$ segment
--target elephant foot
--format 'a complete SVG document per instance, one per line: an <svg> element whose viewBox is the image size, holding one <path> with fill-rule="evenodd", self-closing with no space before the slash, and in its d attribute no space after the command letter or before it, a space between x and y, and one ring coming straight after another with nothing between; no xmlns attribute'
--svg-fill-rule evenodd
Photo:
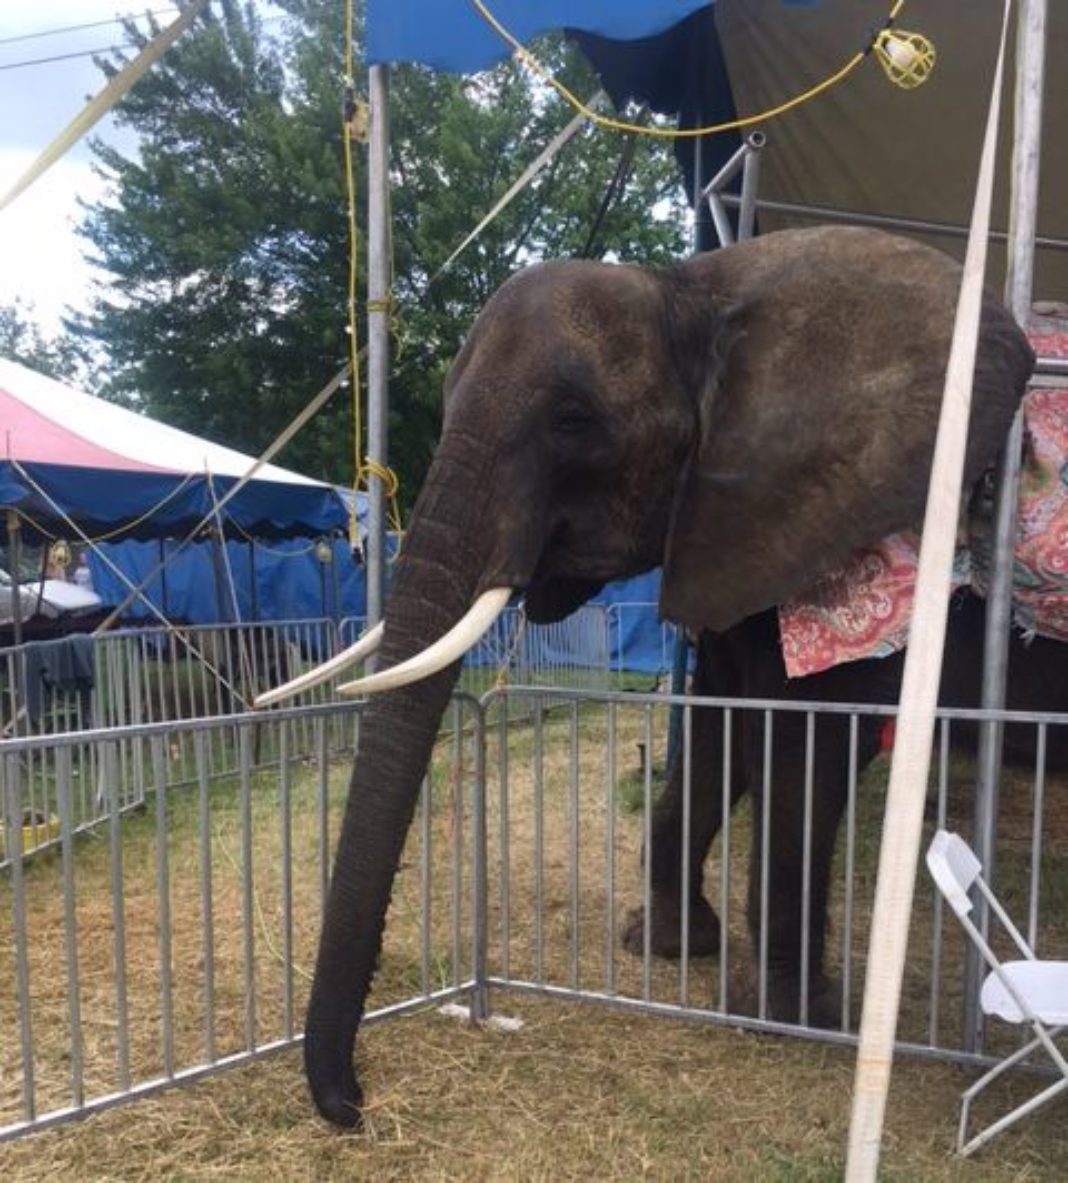
<svg viewBox="0 0 1068 1183"><path fill-rule="evenodd" d="M807 1026L832 1030L841 1026L842 995L839 984L822 973L815 973L810 978L808 995ZM768 971L767 1006L768 1018L779 1022L800 1023L801 982L796 972L784 971Z"/></svg>
<svg viewBox="0 0 1068 1183"><path fill-rule="evenodd" d="M652 898L650 929L650 948L654 956L677 961L681 955L681 901L679 897L655 893ZM717 915L702 895L697 895L691 902L688 927L689 957L717 956L720 950L721 930ZM645 911L640 906L628 914L622 932L622 942L627 951L639 957L643 956L645 945Z"/></svg>

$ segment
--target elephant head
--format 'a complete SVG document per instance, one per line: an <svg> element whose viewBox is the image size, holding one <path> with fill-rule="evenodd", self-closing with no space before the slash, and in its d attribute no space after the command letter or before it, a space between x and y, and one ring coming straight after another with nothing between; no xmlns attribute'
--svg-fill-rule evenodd
<svg viewBox="0 0 1068 1183"><path fill-rule="evenodd" d="M391 887L437 729L459 670L458 658L488 617L471 624L471 604L492 616L512 590L524 592L532 620L559 620L605 583L664 564L662 613L691 628L721 630L801 589L863 544L922 519L960 275L957 264L927 247L875 231L823 228L770 235L660 271L579 261L542 263L516 275L486 304L457 358L447 382L442 439L415 509L378 640L384 671L352 686L358 693L393 686L367 706L325 912L305 1037L306 1067L316 1105L334 1123L357 1124L361 1097L352 1064L354 1040L378 954ZM994 457L1024 390L1033 359L1025 338L1005 311L986 299L965 478L970 483ZM431 646L437 660L406 664ZM444 647L436 643L466 621Z"/></svg>

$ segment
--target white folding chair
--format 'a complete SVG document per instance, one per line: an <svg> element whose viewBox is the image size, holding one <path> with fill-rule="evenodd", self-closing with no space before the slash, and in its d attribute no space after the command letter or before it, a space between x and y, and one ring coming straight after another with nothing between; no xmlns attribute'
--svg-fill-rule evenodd
<svg viewBox="0 0 1068 1183"><path fill-rule="evenodd" d="M926 862L933 879L990 968L979 995L982 1013L1016 1024L1029 1024L1035 1037L990 1070L963 1093L957 1148L961 1155L969 1155L1001 1131L1068 1088L1068 1063L1054 1042L1068 1023L1068 961L1038 960L981 875L981 864L969 846L956 834L939 829L927 851ZM1047 1052L1060 1074L1059 1079L967 1141L966 1138L971 1101L993 1081L1041 1047ZM973 904L969 894L974 885L1023 955L1023 960L1000 962L970 916Z"/></svg>

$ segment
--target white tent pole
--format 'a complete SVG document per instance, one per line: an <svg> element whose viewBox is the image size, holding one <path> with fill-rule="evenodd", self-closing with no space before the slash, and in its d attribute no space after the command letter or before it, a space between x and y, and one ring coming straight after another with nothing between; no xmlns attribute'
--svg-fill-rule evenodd
<svg viewBox="0 0 1068 1183"><path fill-rule="evenodd" d="M1017 20L1014 128L1005 302L1023 328L1028 327L1032 297L1040 164L1047 11L1047 0L1021 0ZM994 559L988 588L984 647L982 707L999 710L1005 706L1018 494L1023 434L1022 412L1018 412L999 462L994 523ZM991 882L994 874L1003 724L989 720L982 725L978 758L974 821L976 851ZM984 966L975 948L969 944L966 962L964 996L964 1048L976 1051L982 1044L982 1018L978 1003L978 992ZM985 906L976 915L976 922L985 933Z"/></svg>
<svg viewBox="0 0 1068 1183"><path fill-rule="evenodd" d="M982 300L982 287L988 242L1005 51L1011 0L1005 0L1001 39L994 78L931 475L882 836L855 1077L846 1176L848 1183L875 1183L893 1052L922 825L949 599Z"/></svg>
<svg viewBox="0 0 1068 1183"><path fill-rule="evenodd" d="M391 292L388 149L388 66L372 66L369 72L369 95L370 117L368 175L368 281L367 304L368 338L368 460L372 463L368 483L368 533L366 561L367 621L369 628L382 618L385 592L386 508L385 486L381 474L388 461L388 390L390 299Z"/></svg>

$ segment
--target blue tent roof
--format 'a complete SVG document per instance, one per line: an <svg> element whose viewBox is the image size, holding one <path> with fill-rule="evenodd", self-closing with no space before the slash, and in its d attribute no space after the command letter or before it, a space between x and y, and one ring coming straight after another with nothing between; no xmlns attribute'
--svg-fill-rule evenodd
<svg viewBox="0 0 1068 1183"><path fill-rule="evenodd" d="M175 537L210 519L214 508L252 467L253 458L102 400L6 359L0 359L0 414L4 451L0 459L0 507L18 510L26 535L70 536L72 522L88 536L117 535L140 538ZM321 535L346 529L349 516L344 500L332 486L273 465L264 465L221 509L225 527L236 534L266 538Z"/></svg>
<svg viewBox="0 0 1068 1183"><path fill-rule="evenodd" d="M454 72L469 72L487 68L507 57L511 49L468 0L368 0L366 8L366 57L371 64L406 61L417 62ZM633 39L658 34L708 4L708 0L489 0L486 7L522 42L551 29L574 28L612 38Z"/></svg>

